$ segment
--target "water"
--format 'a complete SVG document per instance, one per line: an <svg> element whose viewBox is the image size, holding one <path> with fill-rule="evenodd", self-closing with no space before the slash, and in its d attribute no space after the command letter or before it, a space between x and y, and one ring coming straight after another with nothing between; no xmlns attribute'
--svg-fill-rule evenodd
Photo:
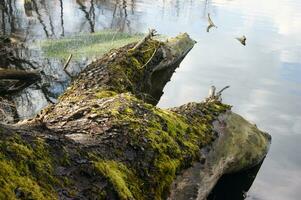
<svg viewBox="0 0 301 200"><path fill-rule="evenodd" d="M233 110L256 124L261 129L271 134L273 139L270 151L247 195L247 199L278 200L299 200L301 193L301 149L299 145L301 137L301 0L231 0L204 0L133 0L123 1L93 0L89 1L81 0L54 0L36 1L35 9L25 11L22 0L8 0L6 4L11 2L11 8L5 13L1 12L0 19L1 31L7 33L13 32L25 36L25 41L29 46L34 41L45 38L58 38L82 32L91 32L109 28L131 33L140 32L146 32L149 27L156 28L159 33L172 36L180 32L187 32L198 42L185 59L165 89L165 93L158 105L163 108L177 106L192 101L200 101L207 95L209 86L213 84L219 88L228 85L232 86L222 94L224 102L234 105ZM207 13L211 13L212 19L218 28L212 28L209 33L206 32L207 22ZM247 35L247 45L243 46L233 38Z"/></svg>

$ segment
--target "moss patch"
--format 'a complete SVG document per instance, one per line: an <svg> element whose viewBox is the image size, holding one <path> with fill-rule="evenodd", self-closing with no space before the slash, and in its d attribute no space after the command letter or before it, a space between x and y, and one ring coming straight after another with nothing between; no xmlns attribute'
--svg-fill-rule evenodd
<svg viewBox="0 0 301 200"><path fill-rule="evenodd" d="M73 83L59 99L61 101L65 101L67 100L75 102L86 97L88 93L94 93L96 98L100 98L112 96L119 93L131 92L132 94L141 95L145 93L144 88L149 82L145 80L150 71L146 66L154 54L163 44L162 42L155 40L149 40L141 46L138 50L130 51L130 49L136 44L133 43L116 50L111 51L95 62L93 62L85 68ZM93 75L97 73L97 77Z"/></svg>
<svg viewBox="0 0 301 200"><path fill-rule="evenodd" d="M17 137L11 138L5 141L0 141L0 181L1 185L0 192L0 199L37 199L35 200L44 199L56 199L56 195L53 186L57 184L57 180L53 175L52 161L50 157L46 146L42 140L38 139L32 142L32 146L27 144L20 138Z"/></svg>
<svg viewBox="0 0 301 200"><path fill-rule="evenodd" d="M168 193L170 187L178 172L190 166L195 161L199 160L200 154L199 152L202 147L211 143L215 138L213 132L212 121L216 119L219 114L229 109L229 106L217 102L206 105L204 104L196 103L189 105L185 109L190 110L191 116L182 115L174 111L160 109L145 103L129 93L124 93L113 96L109 102L103 106L107 109L95 109L92 111L100 116L108 115L111 116L113 126L128 133L124 139L130 143L128 147L113 147L114 151L119 151L115 154L120 159L126 158L125 149L134 147L144 154L152 152L150 157L136 158L133 163L124 162L102 161L97 167L101 169L102 173L114 187L119 196L127 200L137 193L130 189L129 181L125 181L128 173L124 168L125 164L130 169L136 171L141 171L135 176L145 185L140 185L138 191L142 191L155 199L164 199ZM190 120L190 118L198 118L196 121ZM202 115L201 120L197 115ZM122 179L113 178L117 176ZM137 163L143 163L138 166Z"/></svg>
<svg viewBox="0 0 301 200"><path fill-rule="evenodd" d="M116 61L109 64L108 68L110 72L110 79L109 84L113 90L120 93L125 92L129 92L136 93L143 92L143 85L146 81L145 79L145 75L148 74L146 65L150 60L162 43L156 40L150 40L142 45L140 49L133 51L127 49L130 47L126 47L127 50L124 49L122 52L116 52L119 56Z"/></svg>
<svg viewBox="0 0 301 200"><path fill-rule="evenodd" d="M87 194L91 198L98 194L100 199L110 195L117 196L121 199L166 199L172 182L180 171L190 166L195 161L199 160L201 148L212 143L215 137L211 123L220 114L228 110L229 106L216 102L208 104L192 103L170 110L164 110L146 103L129 93L118 94L110 90L104 89L99 91L92 92L81 101L87 103L83 105L92 109L86 111L92 123L100 119L107 118L104 125L107 131L101 133L93 138L96 142L93 147L77 149L70 158L70 150L59 149L53 144L52 148L56 152L62 152L58 158L54 157L54 153L50 153L48 145L41 139L36 139L30 142L17 137L5 138L0 140L0 148L1 162L0 175L3 181L2 193L8 198L14 199L17 195L21 194L33 199L56 199L57 195L56 187L65 189L71 196L81 195L81 187L89 189ZM74 174L64 181L57 179L53 171L54 166L69 169L75 166ZM81 186L82 182L78 179L89 185ZM82 166L76 162L86 163ZM101 187L95 187L100 182ZM23 181L27 184L22 185Z"/></svg>
<svg viewBox="0 0 301 200"><path fill-rule="evenodd" d="M142 195L140 188L139 180L137 178L134 173L123 164L119 162L107 160L103 160L101 161L95 162L94 165L96 169L100 174L101 175L107 178L110 183L112 184L120 199L124 200L131 199L141 199Z"/></svg>
<svg viewBox="0 0 301 200"><path fill-rule="evenodd" d="M116 92L105 90L101 90L103 91L97 92L95 94L96 98L102 98L111 97L117 95L117 93Z"/></svg>

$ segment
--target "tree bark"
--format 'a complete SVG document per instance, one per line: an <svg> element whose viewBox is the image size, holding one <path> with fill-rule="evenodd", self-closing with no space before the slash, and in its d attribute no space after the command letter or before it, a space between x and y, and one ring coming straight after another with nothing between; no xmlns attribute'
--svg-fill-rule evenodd
<svg viewBox="0 0 301 200"><path fill-rule="evenodd" d="M222 139L225 134L215 128L214 122L219 121L222 115L230 112L231 107L218 101L212 101L204 103L191 103L175 108L164 110L155 106L163 93L164 86L170 79L174 71L195 43L187 34L182 34L163 43L149 38L140 45L138 49L132 49L136 44L130 44L117 50L113 50L99 60L90 64L86 68L59 99L58 103L45 109L36 117L28 121L12 126L0 125L0 179L3 186L0 190L0 198L45 199L165 199L175 191L180 191L177 187L171 191L172 185L181 172L199 162L204 164L205 169L199 169L205 174L209 172L207 168L224 167L224 170L212 170L213 175L207 175L207 180L217 177L198 188L204 195L198 199L205 198L221 174L244 169L258 163L262 160L268 149L269 139L267 135L245 121L239 120L233 123L248 131L242 131L242 137L238 135L239 131L234 132L231 128L227 129L227 139ZM238 148L229 150L224 154L219 153L231 142L251 144L238 156ZM232 125L233 120L225 120L224 126ZM210 184L209 188L205 189L206 184ZM225 159L231 161L223 163Z"/></svg>

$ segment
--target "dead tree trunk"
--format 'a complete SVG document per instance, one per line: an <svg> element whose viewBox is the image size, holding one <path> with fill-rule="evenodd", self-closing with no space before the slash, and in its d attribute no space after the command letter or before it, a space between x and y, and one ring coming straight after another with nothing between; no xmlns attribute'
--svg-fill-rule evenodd
<svg viewBox="0 0 301 200"><path fill-rule="evenodd" d="M179 64L195 43L187 34L182 34L163 43L149 38L141 43L138 49L134 48L135 44L130 44L122 48L112 51L99 60L90 64L79 76L59 99L58 103L43 110L40 115L29 121L12 126L0 125L0 180L4 180L0 189L0 198L9 199L18 198L27 199L164 199L168 197L171 186L177 175L197 162L204 161L212 163L209 167L221 166L226 170L211 170L217 178L223 173L241 170L259 162L266 154L269 142L268 136L246 122L242 123L241 119L236 121L237 125L245 125L250 128L239 136L230 129L229 139L219 145L218 152L222 151L224 144L229 144L229 140L246 144L249 151L244 151L238 155L238 147L224 154L209 154L201 150L212 145L221 137L215 129L213 124L224 113L229 113L231 107L218 101L212 101L204 103L189 103L180 107L167 110L161 109L154 106L162 94L162 90ZM257 142L249 141L249 136L255 138ZM224 127L233 122L225 120ZM231 162L221 162L227 158L231 158ZM206 182L199 190L206 187ZM211 187L205 191L211 191Z"/></svg>

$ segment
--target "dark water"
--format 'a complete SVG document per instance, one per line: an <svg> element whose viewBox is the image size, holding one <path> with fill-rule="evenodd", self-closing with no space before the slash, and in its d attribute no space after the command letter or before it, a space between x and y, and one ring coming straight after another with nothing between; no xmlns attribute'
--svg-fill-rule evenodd
<svg viewBox="0 0 301 200"><path fill-rule="evenodd" d="M301 141L301 14L301 1L297 0L186 0L118 0L114 1L100 0L35 0L30 9L24 5L24 0L6 0L4 4L6 9L2 9L0 15L0 26L3 33L13 33L22 35L29 47L33 41L43 38L58 38L80 32L91 32L109 28L127 32L146 32L149 27L156 28L159 33L173 36L180 32L187 32L198 42L183 62L165 89L165 93L159 104L161 108L177 106L190 101L199 101L206 97L209 86L213 84L219 88L231 84L231 89L226 90L223 95L224 102L234 105L233 110L255 123L258 127L272 135L273 139L271 149L256 178L250 190L246 195L247 199L266 200L299 200L301 195L301 149L299 145ZM56 76L64 82L66 78L58 67L51 67L46 70ZM211 13L212 18L218 28L212 28L209 33L206 32L207 22L207 13ZM247 35L247 45L243 46L233 38ZM35 91L36 99L42 101L41 94ZM44 99L35 110L48 102ZM62 91L66 85L62 84L58 92Z"/></svg>

